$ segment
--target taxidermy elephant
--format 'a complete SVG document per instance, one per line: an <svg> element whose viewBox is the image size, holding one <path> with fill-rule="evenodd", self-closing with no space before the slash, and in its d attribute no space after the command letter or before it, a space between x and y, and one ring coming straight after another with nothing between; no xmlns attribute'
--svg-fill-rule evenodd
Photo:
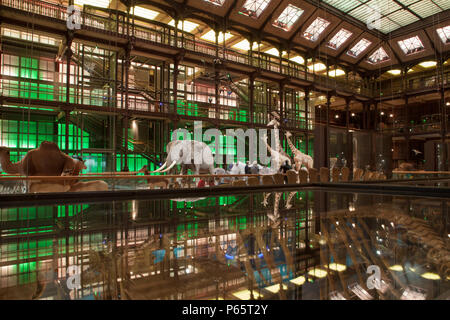
<svg viewBox="0 0 450 320"><path fill-rule="evenodd" d="M165 163L159 168L152 172L167 172L173 170L176 165L181 165L181 174L187 173L187 169L193 169L197 175L205 171L210 174L214 174L214 158L211 149L203 142L192 140L177 140L175 141L171 141L167 146L167 157Z"/></svg>

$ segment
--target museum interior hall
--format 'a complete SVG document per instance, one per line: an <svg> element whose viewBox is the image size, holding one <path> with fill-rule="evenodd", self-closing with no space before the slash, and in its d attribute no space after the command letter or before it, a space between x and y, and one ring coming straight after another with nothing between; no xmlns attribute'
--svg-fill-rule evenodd
<svg viewBox="0 0 450 320"><path fill-rule="evenodd" d="M0 300L143 300L450 300L450 163L450 0L0 0Z"/></svg>

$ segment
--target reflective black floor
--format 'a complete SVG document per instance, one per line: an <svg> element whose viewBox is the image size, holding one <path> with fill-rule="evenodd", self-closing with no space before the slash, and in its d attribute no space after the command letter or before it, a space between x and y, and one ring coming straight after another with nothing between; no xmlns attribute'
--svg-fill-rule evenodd
<svg viewBox="0 0 450 320"><path fill-rule="evenodd" d="M214 197L143 201L139 200L60 206L0 208L0 299L355 299L450 299L450 225L447 200L331 192L311 191L261 193Z"/></svg>

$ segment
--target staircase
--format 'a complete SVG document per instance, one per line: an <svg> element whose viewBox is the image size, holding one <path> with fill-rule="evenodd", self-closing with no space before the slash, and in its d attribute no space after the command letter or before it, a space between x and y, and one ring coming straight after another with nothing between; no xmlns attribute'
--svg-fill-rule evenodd
<svg viewBox="0 0 450 320"><path fill-rule="evenodd" d="M240 88L242 87L231 82L230 81L227 85L231 88L230 89L244 101L248 103L249 101L248 93L248 89L246 90L242 88Z"/></svg>

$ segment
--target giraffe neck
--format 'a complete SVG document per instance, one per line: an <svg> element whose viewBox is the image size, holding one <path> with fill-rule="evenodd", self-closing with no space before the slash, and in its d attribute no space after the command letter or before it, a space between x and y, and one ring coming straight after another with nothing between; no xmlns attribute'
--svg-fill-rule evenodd
<svg viewBox="0 0 450 320"><path fill-rule="evenodd" d="M287 141L288 144L291 150L294 154L294 155L301 154L301 153L293 144L288 137L286 137Z"/></svg>

